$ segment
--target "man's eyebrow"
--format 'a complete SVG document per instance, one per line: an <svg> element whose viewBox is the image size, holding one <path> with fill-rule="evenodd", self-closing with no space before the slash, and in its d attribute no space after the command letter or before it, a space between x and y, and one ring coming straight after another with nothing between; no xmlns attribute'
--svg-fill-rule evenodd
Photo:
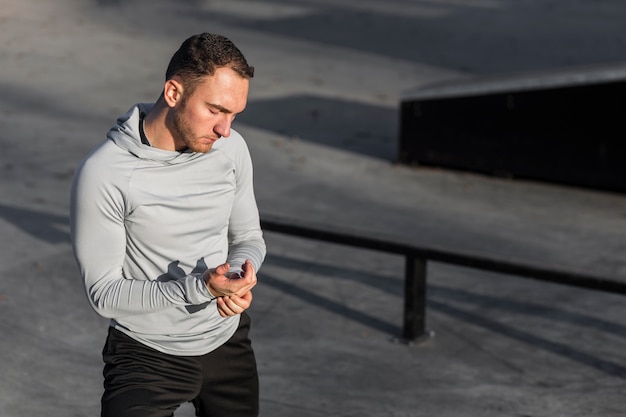
<svg viewBox="0 0 626 417"><path fill-rule="evenodd" d="M221 105L208 102L206 104L222 112L229 114L233 113L233 111L222 106Z"/></svg>

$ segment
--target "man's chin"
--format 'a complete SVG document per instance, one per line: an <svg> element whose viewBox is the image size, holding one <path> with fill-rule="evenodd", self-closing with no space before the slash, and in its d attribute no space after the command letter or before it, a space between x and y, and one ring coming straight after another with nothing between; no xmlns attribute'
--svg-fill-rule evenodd
<svg viewBox="0 0 626 417"><path fill-rule="evenodd" d="M192 151L192 152L203 153L207 153L212 149L213 145L213 143L196 143L198 142L188 145L188 149Z"/></svg>

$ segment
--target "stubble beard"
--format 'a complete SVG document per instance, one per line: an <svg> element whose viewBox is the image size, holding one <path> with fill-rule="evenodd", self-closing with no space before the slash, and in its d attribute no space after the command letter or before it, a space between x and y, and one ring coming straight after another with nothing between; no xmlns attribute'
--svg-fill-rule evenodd
<svg viewBox="0 0 626 417"><path fill-rule="evenodd" d="M188 149L194 152L203 153L209 152L212 148L213 144L201 143L199 139L195 139L192 127L188 120L182 115L185 113L186 103L181 103L181 107L180 110L176 111L173 118L173 129L176 136L181 140L184 145L183 149L176 149L179 150L183 150Z"/></svg>

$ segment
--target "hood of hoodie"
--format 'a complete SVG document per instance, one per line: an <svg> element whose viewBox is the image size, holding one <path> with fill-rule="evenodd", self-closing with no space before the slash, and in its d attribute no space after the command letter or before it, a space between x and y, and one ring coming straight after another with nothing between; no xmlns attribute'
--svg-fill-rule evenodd
<svg viewBox="0 0 626 417"><path fill-rule="evenodd" d="M124 115L118 118L115 125L108 131L107 138L112 141L119 147L126 150L130 153L138 158L158 162L165 164L174 164L183 163L203 156L205 154L189 151L189 150L182 152L165 150L156 148L143 144L141 141L139 126L141 113L148 113L154 105L150 103L140 103L135 105Z"/></svg>

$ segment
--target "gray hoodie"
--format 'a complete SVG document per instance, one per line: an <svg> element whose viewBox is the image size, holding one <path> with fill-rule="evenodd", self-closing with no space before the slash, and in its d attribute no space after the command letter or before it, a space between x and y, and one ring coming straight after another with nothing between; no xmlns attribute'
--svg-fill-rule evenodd
<svg viewBox="0 0 626 417"><path fill-rule="evenodd" d="M72 245L89 301L98 314L111 319L111 325L144 344L165 353L176 355L199 355L207 353L222 345L236 331L240 316L223 318L218 314L215 303L202 278L206 270L228 261L232 271L238 272L242 263L248 258L258 272L267 251L259 224L259 216L253 189L252 164L245 140L233 129L229 137L218 140L209 153L166 151L141 144L139 131L140 113L149 111L151 105L139 104L130 109L109 132L106 140L89 153L77 170L72 188L70 213Z"/></svg>

